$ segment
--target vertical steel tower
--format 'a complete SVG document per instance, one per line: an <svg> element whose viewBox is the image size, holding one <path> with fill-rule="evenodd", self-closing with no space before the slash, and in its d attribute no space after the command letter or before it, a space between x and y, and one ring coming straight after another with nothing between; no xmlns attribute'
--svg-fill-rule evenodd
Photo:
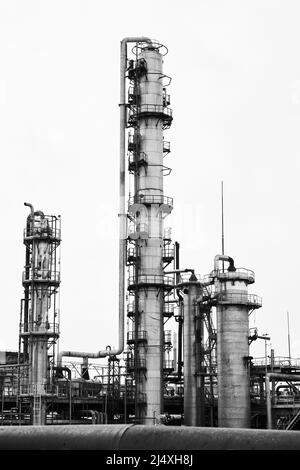
<svg viewBox="0 0 300 470"><path fill-rule="evenodd" d="M185 426L195 426L199 425L200 410L199 395L199 389L197 382L197 374L198 370L197 357L197 327L199 322L197 320L197 303L202 293L201 284L193 272L190 277L184 281L183 279L180 284L184 294L184 309L183 332L184 356L184 422Z"/></svg>
<svg viewBox="0 0 300 470"><path fill-rule="evenodd" d="M166 92L166 87L170 82L170 78L163 74L162 68L163 58L168 49L154 41L149 43L137 43L133 50L136 60L129 60L127 72L130 83L128 94L128 126L132 129L128 137L129 172L133 175L134 184L133 195L129 199L128 213L131 220L128 237L129 242L128 247L129 277L128 288L131 300L129 304L134 310L132 331L128 340L134 345L134 354L128 362L128 369L134 371L136 404L135 411L137 421L144 424L153 424L156 418L162 411L162 389L164 344L163 325L164 297L173 289L173 279L164 275L164 261L173 254L168 251L168 243L164 238L163 220L173 209L173 199L164 195L163 182L164 174L169 174L171 170L163 165L163 157L170 151L169 144L163 139L163 131L171 126L172 112L169 106L169 96Z"/></svg>
<svg viewBox="0 0 300 470"><path fill-rule="evenodd" d="M249 311L261 307L261 298L252 294L248 294L248 284L254 283L254 272L243 268L235 268L233 259L227 256L217 255L215 259L215 265L213 273L217 303L217 361L218 383L218 427L250 428L250 390L249 351ZM229 262L228 270L220 269L218 264L220 260Z"/></svg>
<svg viewBox="0 0 300 470"><path fill-rule="evenodd" d="M45 398L50 389L51 367L53 372L55 357L55 343L59 336L57 295L60 283L58 247L60 243L60 217L49 216L40 211L35 212L31 204L25 203L31 210L24 233L24 243L26 247L26 253L25 270L23 274L23 283L25 294L21 304L20 333L20 355L29 366L28 374L24 382L20 384L20 395L32 398L33 424L40 425L45 424L45 409L46 405Z"/></svg>

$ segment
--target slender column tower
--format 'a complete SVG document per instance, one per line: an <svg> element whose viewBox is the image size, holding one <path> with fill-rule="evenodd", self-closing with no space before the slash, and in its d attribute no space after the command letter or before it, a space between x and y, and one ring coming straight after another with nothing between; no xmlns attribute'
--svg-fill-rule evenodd
<svg viewBox="0 0 300 470"><path fill-rule="evenodd" d="M49 372L50 364L49 359L52 351L52 366L54 362L54 346L59 335L58 324L56 320L57 313L56 296L60 282L60 276L58 270L58 257L56 249L60 243L60 219L54 216L47 216L41 211L34 212L33 208L30 204L24 203L31 208L31 213L27 220L27 224L24 234L24 243L26 247L26 263L23 275L23 284L25 292L25 297L22 303L20 327L20 337L23 341L23 350L29 365L29 373L25 384L21 384L21 395L26 395L32 398L32 421L34 425L45 425L46 401L46 396L49 391Z"/></svg>
<svg viewBox="0 0 300 470"><path fill-rule="evenodd" d="M243 268L235 268L232 258L218 254L215 259L215 269L213 273L216 292L217 306L217 362L218 384L218 427L250 428L250 384L249 361L249 311L261 307L261 298L255 295L249 295L247 285L254 283L254 272ZM218 266L219 259L230 263L228 270L220 270Z"/></svg>
<svg viewBox="0 0 300 470"><path fill-rule="evenodd" d="M163 307L164 295L172 289L173 280L164 275L163 266L163 248L164 244L163 227L163 218L172 211L173 202L172 198L164 196L163 183L164 167L163 163L164 149L163 131L170 126L172 119L172 112L167 106L169 102L165 89L164 82L168 81L162 70L162 58L165 48L160 44L154 42L138 44L135 49L136 61L129 61L128 75L132 85L129 90L129 114L128 125L134 129L134 133L129 135L129 170L134 176L134 194L129 201L129 214L133 222L128 238L135 243L134 253L135 262L130 271L128 290L134 297L135 312L132 339L134 346L134 358L132 364L135 377L136 418L139 423L148 424L155 424L157 416L162 413L162 398L163 358Z"/></svg>
<svg viewBox="0 0 300 470"><path fill-rule="evenodd" d="M193 273L187 280L181 282L181 286L185 295L184 300L183 336L184 356L183 364L184 368L184 422L185 426L195 426L199 425L199 419L200 415L199 410L200 405L199 400L199 389L197 386L197 374L196 351L196 328L197 300L201 294L201 286L196 276Z"/></svg>

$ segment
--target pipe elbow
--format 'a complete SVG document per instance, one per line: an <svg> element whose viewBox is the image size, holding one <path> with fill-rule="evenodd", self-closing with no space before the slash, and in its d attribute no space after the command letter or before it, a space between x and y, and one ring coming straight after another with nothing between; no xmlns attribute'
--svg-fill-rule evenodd
<svg viewBox="0 0 300 470"><path fill-rule="evenodd" d="M34 214L34 208L32 204L25 202L24 201L24 206L26 206L30 208L31 213L30 214L32 218Z"/></svg>
<svg viewBox="0 0 300 470"><path fill-rule="evenodd" d="M229 257L228 256L229 266L228 271L232 271L232 272L236 271L236 269L234 265L234 261L233 258Z"/></svg>
<svg viewBox="0 0 300 470"><path fill-rule="evenodd" d="M121 40L121 44L124 45L130 42L146 42L150 43L153 41L150 38L141 36L143 37L126 37Z"/></svg>
<svg viewBox="0 0 300 470"><path fill-rule="evenodd" d="M216 255L214 259L214 270L217 271L218 271L219 265L218 267L219 261L225 261L229 262L229 266L228 271L236 271L236 269L234 265L234 260L230 256L224 255Z"/></svg>

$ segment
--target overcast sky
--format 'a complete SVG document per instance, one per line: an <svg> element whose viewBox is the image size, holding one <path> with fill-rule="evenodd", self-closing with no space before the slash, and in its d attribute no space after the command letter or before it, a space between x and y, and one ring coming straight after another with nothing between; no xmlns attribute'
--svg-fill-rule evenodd
<svg viewBox="0 0 300 470"><path fill-rule="evenodd" d="M158 40L170 50L164 61L164 72L172 77L170 92L174 119L172 127L164 135L170 141L172 152L164 161L174 170L165 180L165 195L174 197L174 211L165 224L173 227L173 239L180 243L182 267L192 267L199 273L206 274L213 270L213 257L221 251L221 212L220 189L224 180L225 228L225 252L235 259L236 266L254 269L257 282L248 290L263 297L263 307L251 315L250 326L257 326L260 334L268 333L276 355L288 356L286 311L290 312L291 346L293 357L300 357L299 242L300 238L299 135L300 113L300 5L298 1L256 0L242 1L186 0L154 1L38 0L0 0L0 153L1 269L0 273L1 309L0 349L17 350L20 301L24 292L21 284L25 255L22 234L29 210L22 205L27 200L37 209L62 217L62 238L61 331L60 348L96 351L109 344L117 345L118 288L119 102L119 48L122 37L144 35ZM251 355L264 355L264 343L258 340L251 348Z"/></svg>

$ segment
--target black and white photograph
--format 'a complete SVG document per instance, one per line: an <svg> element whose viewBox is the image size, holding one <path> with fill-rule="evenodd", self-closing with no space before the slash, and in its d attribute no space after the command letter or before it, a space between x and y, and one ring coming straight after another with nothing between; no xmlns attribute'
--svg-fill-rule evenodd
<svg viewBox="0 0 300 470"><path fill-rule="evenodd" d="M0 452L21 452L97 455L102 468L199 467L203 457L211 452L234 456L239 452L300 451L300 183L300 2L296 0L172 0L146 2L141 0L0 0L0 175L1 247L0 282Z"/></svg>

